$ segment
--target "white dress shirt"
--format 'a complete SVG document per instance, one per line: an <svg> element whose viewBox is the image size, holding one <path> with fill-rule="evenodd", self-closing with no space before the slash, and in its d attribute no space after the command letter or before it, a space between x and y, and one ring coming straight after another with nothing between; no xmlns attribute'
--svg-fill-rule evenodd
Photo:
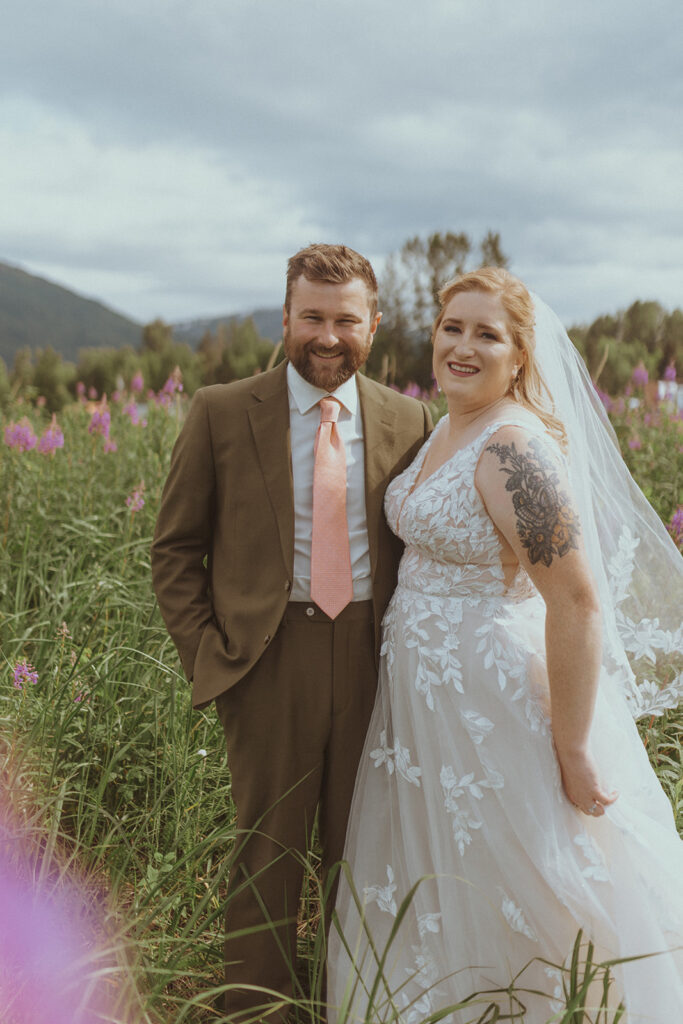
<svg viewBox="0 0 683 1024"><path fill-rule="evenodd" d="M326 397L335 397L341 404L337 428L345 449L347 482L346 513L349 535L354 601L366 600L372 597L371 575L365 501L365 474L362 418L355 375L331 393L310 384L294 368L290 362L287 367L295 519L294 536L294 578L289 600L310 601L310 579L314 454L315 439L320 420L319 401Z"/></svg>

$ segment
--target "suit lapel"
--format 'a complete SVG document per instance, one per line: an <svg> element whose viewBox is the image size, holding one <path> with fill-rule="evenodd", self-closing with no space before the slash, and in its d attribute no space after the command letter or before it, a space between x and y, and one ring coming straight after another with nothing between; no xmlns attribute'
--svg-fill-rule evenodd
<svg viewBox="0 0 683 1024"><path fill-rule="evenodd" d="M363 424L365 459L365 470L366 510L371 568L374 579L378 556L378 541L383 514L383 501L387 483L396 461L395 449L396 445L397 413L388 406L380 389L360 373L357 377Z"/></svg>
<svg viewBox="0 0 683 1024"><path fill-rule="evenodd" d="M247 411L262 473L277 522L284 563L291 578L293 571L294 508L289 417L289 405L285 362L272 371L256 378L252 394L256 401Z"/></svg>

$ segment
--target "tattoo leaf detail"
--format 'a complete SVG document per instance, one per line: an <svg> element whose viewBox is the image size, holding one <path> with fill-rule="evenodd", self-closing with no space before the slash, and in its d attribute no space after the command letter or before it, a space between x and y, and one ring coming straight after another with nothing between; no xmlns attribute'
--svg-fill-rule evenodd
<svg viewBox="0 0 683 1024"><path fill-rule="evenodd" d="M532 564L541 562L549 568L554 554L561 557L571 550L578 548L577 539L580 531L578 519L566 494L558 489L559 477L551 461L544 452L539 439L532 438L529 442L529 450L523 453L517 451L514 442L510 445L492 444L486 449L497 455L501 463L501 471L507 474L506 490L512 493L512 499L516 517L517 532Z"/></svg>

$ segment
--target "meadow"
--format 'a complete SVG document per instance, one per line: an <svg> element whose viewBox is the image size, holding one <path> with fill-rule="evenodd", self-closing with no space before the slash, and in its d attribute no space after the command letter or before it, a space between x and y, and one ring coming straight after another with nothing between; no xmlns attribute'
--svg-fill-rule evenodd
<svg viewBox="0 0 683 1024"><path fill-rule="evenodd" d="M7 1024L61 1024L59 995L46 987L37 952L44 948L28 928L49 929L50 914L64 897L68 922L57 944L73 929L83 937L80 957L70 958L67 975L72 1022L109 1021L121 1024L191 1024L222 1019L214 1008L222 981L222 934L227 870L235 839L229 777L222 733L212 708L191 710L189 688L158 612L150 585L149 548L172 445L188 402L172 377L160 394L141 399L138 382L108 403L82 395L52 421L36 406L18 400L2 413L0 451L0 901L3 881L46 897L45 919L17 911L12 948L7 954L8 917L0 928L0 997ZM683 514L680 506L683 422L670 408L620 399L610 413L629 467L679 545L683 547ZM322 937L318 932L319 885L314 852L308 864L299 935L302 958L295 1015L302 1021L320 1020ZM683 711L641 722L643 740L683 830ZM609 973L591 962L589 945L582 943L565 973L565 1005L556 1020L575 1023L594 1019L579 1009L591 978ZM472 1021L520 1020L508 994L472 1006ZM43 997L53 1009L40 1017ZM80 1005L81 1018L73 1016L74 998ZM15 956L17 974L6 966Z"/></svg>

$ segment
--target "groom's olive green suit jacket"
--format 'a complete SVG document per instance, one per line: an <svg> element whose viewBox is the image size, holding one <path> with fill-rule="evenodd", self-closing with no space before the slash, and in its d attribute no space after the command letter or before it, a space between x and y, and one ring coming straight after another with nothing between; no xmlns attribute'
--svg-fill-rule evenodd
<svg viewBox="0 0 683 1024"><path fill-rule="evenodd" d="M255 665L275 635L286 608L293 580L294 510L286 362L271 371L233 383L202 388L196 394L175 446L163 495L152 550L153 582L162 614L193 688L193 704L200 708L240 680ZM366 505L377 653L379 649L381 620L395 584L402 544L390 531L383 517L383 497L389 481L409 464L431 429L429 413L422 404L358 374L358 386L364 436Z"/></svg>

